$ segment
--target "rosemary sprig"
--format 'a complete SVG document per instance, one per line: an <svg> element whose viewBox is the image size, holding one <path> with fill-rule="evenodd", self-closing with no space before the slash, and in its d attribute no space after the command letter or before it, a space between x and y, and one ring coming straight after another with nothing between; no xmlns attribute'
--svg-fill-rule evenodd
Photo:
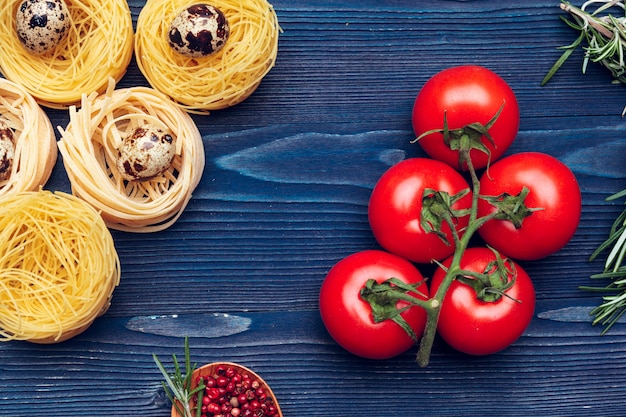
<svg viewBox="0 0 626 417"><path fill-rule="evenodd" d="M166 394L176 409L179 416L186 417L194 417L193 408L190 403L194 395L197 395L198 403L200 405L205 386L201 379L197 387L192 389L192 373L196 368L196 364L191 364L188 337L185 337L184 344L185 355L184 372L182 371L176 355L172 354L174 368L174 372L170 374L159 359L154 353L153 358L157 366L163 375L165 380L161 382ZM195 417L201 417L201 407L195 407Z"/></svg>
<svg viewBox="0 0 626 417"><path fill-rule="evenodd" d="M615 82L626 84L625 54L626 50L626 8L624 0L588 0L579 9L566 1L561 0L560 8L569 14L569 18L561 16L562 20L570 27L580 32L579 36L572 44L558 48L563 50L561 57L557 60L541 82L542 86L546 84L576 49L580 46L584 52L582 72L585 73L589 62L599 63L610 70ZM613 15L611 11L619 11L619 15ZM622 116L626 114L625 106Z"/></svg>
<svg viewBox="0 0 626 417"><path fill-rule="evenodd" d="M592 275L591 279L609 279L610 283L604 287L582 286L581 289L609 294L602 297L603 302L589 313L594 316L593 325L602 324L604 328L601 334L605 334L626 312L626 265L623 264L626 253L626 209L624 209L614 222L609 232L609 236L594 252L590 257L590 262L607 250L609 250L602 273ZM626 196L626 189L609 197L607 201L619 199Z"/></svg>

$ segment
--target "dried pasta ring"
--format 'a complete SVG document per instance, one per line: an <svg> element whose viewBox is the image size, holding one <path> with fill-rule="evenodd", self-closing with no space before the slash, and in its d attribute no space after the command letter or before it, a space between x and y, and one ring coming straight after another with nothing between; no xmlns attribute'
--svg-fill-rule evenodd
<svg viewBox="0 0 626 417"><path fill-rule="evenodd" d="M189 0L148 0L139 15L135 38L135 54L139 68L152 87L162 92L181 105L188 111L194 113L204 113L233 106L248 98L258 87L265 76L275 64L278 50L278 40L280 29L275 11L266 0L209 0L210 4L221 11L225 15L230 27L230 34L225 44L219 51L204 57L196 58L182 55L171 48L168 39L168 32L171 23L182 10L190 5Z"/></svg>
<svg viewBox="0 0 626 417"><path fill-rule="evenodd" d="M131 13L126 0L84 0L67 2L71 23L67 36L49 53L42 55L33 55L22 44L15 29L16 12L23 0L5 0L0 7L0 70L4 77L21 85L42 105L47 107L63 109L80 102L81 95L96 92L102 93L107 89L109 77L119 81L125 73L133 55L133 30Z"/></svg>
<svg viewBox="0 0 626 417"><path fill-rule="evenodd" d="M83 98L80 109L70 107L70 120L66 128L61 130L61 138L58 144L72 188L72 193L88 202L98 210L110 228L133 232L152 232L162 230L172 225L179 217L190 200L192 193L201 179L205 163L203 141L198 129L190 115L166 96L149 87L134 87L115 90L112 81L109 90L103 95L92 94ZM118 148L126 136L146 123L167 129L175 139L176 149L174 158L168 169L160 175L141 181L128 181L117 168Z"/></svg>

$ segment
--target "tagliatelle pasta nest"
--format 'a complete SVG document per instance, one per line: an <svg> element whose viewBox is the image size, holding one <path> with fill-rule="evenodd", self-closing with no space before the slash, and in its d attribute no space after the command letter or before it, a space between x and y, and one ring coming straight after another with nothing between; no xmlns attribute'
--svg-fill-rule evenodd
<svg viewBox="0 0 626 417"><path fill-rule="evenodd" d="M201 113L226 108L237 104L249 97L257 88L264 77L275 64L278 49L279 25L274 9L266 0L211 0L211 5L219 9L227 18L230 28L230 35L223 48L211 55L200 58L192 58L179 54L170 47L168 40L168 27L180 11L191 4L188 0L148 0L138 18L135 39L135 50L138 66L152 87L164 93L180 104L189 112Z"/></svg>
<svg viewBox="0 0 626 417"><path fill-rule="evenodd" d="M96 91L101 93L106 90L109 78L119 81L125 73L133 54L133 30L131 13L126 0L94 0L66 1L72 22L67 37L50 53L42 55L32 55L21 43L15 29L15 18L17 9L23 0L4 0L0 6L0 70L5 77L21 85L43 105L53 108L66 108L71 105L79 103L83 93L88 94Z"/></svg>
<svg viewBox="0 0 626 417"><path fill-rule="evenodd" d="M26 340L37 343L57 343L68 339L86 330L96 318L108 310L113 292L120 280L120 265L111 234L97 211L83 201L69 194L46 191L34 191L15 194L0 201L0 340Z"/></svg>
<svg viewBox="0 0 626 417"><path fill-rule="evenodd" d="M70 121L65 129L60 128L61 138L58 144L71 185L73 194L86 201L98 210L110 228L133 232L152 232L162 230L172 225L182 213L201 178L205 163L204 147L200 133L190 116L175 103L158 91L147 87L136 87L114 90L113 81L105 95L90 94L83 97L80 109L70 107ZM156 177L141 181L126 181L116 166L120 144L135 128L147 123L170 130L175 140L175 156L168 169Z"/></svg>
<svg viewBox="0 0 626 417"><path fill-rule="evenodd" d="M0 181L0 200L22 191L35 191L45 184L49 178L56 162L58 152L54 130L48 117L32 96L21 86L0 77L0 119L13 133L15 151L12 164L6 179Z"/></svg>

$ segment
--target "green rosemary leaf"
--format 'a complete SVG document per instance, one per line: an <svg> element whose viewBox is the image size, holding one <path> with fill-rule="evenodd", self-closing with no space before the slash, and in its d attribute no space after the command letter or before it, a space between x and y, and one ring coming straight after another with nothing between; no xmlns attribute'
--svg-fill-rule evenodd
<svg viewBox="0 0 626 417"><path fill-rule="evenodd" d="M590 278L595 279L610 279L615 280L622 277L626 276L626 273L623 271L614 271L616 272L608 271L610 272L605 272L592 275Z"/></svg>
<svg viewBox="0 0 626 417"><path fill-rule="evenodd" d="M564 52L553 65L543 79L541 85L545 85L578 47L580 46L584 53L582 68L584 74L589 62L599 63L610 71L615 82L626 84L626 68L625 64L626 46L626 6L623 0L601 0L587 1L579 8L574 6L565 0L561 0L560 8L568 14L568 18L560 16L561 20L574 30L580 32L576 40L571 44L562 48ZM622 114L626 114L626 106Z"/></svg>
<svg viewBox="0 0 626 417"><path fill-rule="evenodd" d="M620 233L619 238L615 243L615 245L608 255L605 266L607 269L613 267L614 272L621 265L623 261L626 248L625 244L626 240L626 233Z"/></svg>
<svg viewBox="0 0 626 417"><path fill-rule="evenodd" d="M626 209L624 209L613 224L608 237L591 255L590 260L594 259L602 253L609 250L602 273L592 274L591 279L606 279L610 282L604 286L597 287L591 286L581 286L581 290L596 292L600 292L608 294L603 296L601 304L594 308L589 314L594 317L592 325L601 324L604 328L601 334L605 334L626 312L626 266L623 261L626 256ZM607 202L626 195L626 189L608 197Z"/></svg>
<svg viewBox="0 0 626 417"><path fill-rule="evenodd" d="M554 64L548 72L542 81L540 86L544 86L548 82L567 60L570 56L576 49L584 39L584 35L582 32L581 34L574 43L570 45L565 47L560 48L565 50L560 57Z"/></svg>
<svg viewBox="0 0 626 417"><path fill-rule="evenodd" d="M153 358L157 366L163 375L165 380L166 385L164 384L165 391L168 396L176 395L178 392L178 388L172 378L169 374L165 369L162 363L157 356L153 354Z"/></svg>
<svg viewBox="0 0 626 417"><path fill-rule="evenodd" d="M173 372L169 373L165 368L163 364L154 353L153 358L164 379L161 383L168 397L176 409L179 415L185 417L192 417L197 414L197 407L192 407L196 409L196 413L192 414L192 409L190 402L194 395L198 395L206 387L201 382L196 388L192 389L192 376L193 372L196 368L196 364L191 364L190 357L188 338L185 336L185 361L183 370L176 355L172 355L173 365Z"/></svg>
<svg viewBox="0 0 626 417"><path fill-rule="evenodd" d="M625 197L626 197L626 189L612 195L605 200L607 201L611 201Z"/></svg>

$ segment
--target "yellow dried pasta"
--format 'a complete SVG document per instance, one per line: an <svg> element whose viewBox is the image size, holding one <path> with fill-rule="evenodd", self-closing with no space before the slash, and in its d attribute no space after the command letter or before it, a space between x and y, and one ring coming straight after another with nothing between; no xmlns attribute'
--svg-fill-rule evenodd
<svg viewBox="0 0 626 417"><path fill-rule="evenodd" d="M279 26L276 14L272 6L265 0L212 0L211 5L222 11L228 20L230 28L230 35L223 49L209 56L200 58L190 58L177 53L170 47L167 39L169 26L180 11L190 4L187 0L148 0L138 18L135 39L135 50L138 66L152 87L164 93L180 104L188 111L194 113L203 113L236 105L251 95L257 88L264 77L275 64L278 48Z"/></svg>
<svg viewBox="0 0 626 417"><path fill-rule="evenodd" d="M14 159L9 176L4 180L0 182L0 200L22 191L36 191L47 182L56 163L58 151L53 128L47 115L30 94L22 86L0 77L0 118L13 132L15 151Z"/></svg>
<svg viewBox="0 0 626 417"><path fill-rule="evenodd" d="M15 14L22 0L4 0L0 6L0 70L5 77L21 85L43 105L53 108L64 108L79 103L82 93L103 92L107 89L109 77L119 81L125 73L133 54L133 30L131 13L126 0L66 0L72 22L68 35L51 53L43 55L34 55L22 46L15 29Z"/></svg>
<svg viewBox="0 0 626 417"><path fill-rule="evenodd" d="M0 201L0 340L26 340L37 343L54 343L66 340L82 332L89 327L94 320L108 309L114 289L120 282L120 265L111 234L98 212L81 200L67 193L44 191L30 191L16 194Z"/></svg>
<svg viewBox="0 0 626 417"><path fill-rule="evenodd" d="M192 118L178 105L161 93L149 87L134 87L115 90L112 81L109 89L105 95L92 94L83 97L80 109L70 107L70 121L65 129L60 128L61 138L58 144L71 185L73 194L86 201L98 210L110 228L132 232L153 232L162 230L172 225L182 213L201 178L205 163L204 147L200 133ZM159 176L143 181L129 181L124 179L116 167L119 147L123 139L144 123L149 123L169 130L175 138L176 154L170 168Z"/></svg>

